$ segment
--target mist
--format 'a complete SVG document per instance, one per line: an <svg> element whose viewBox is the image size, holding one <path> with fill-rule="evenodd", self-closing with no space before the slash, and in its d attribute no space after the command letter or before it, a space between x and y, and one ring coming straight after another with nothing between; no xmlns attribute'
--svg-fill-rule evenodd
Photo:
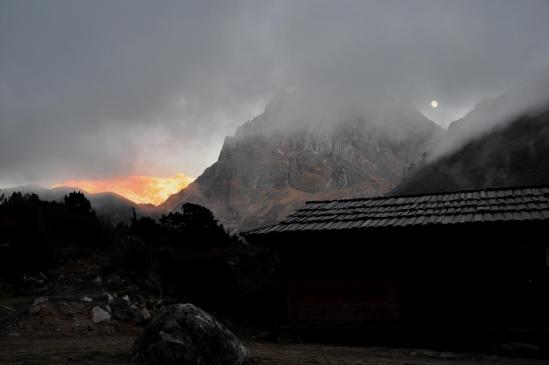
<svg viewBox="0 0 549 365"><path fill-rule="evenodd" d="M431 161L435 160L457 150L473 140L479 139L497 129L502 129L522 117L535 117L549 110L549 66L543 70L514 85L496 97L483 99L474 109L462 118L451 124L448 133L443 134L429 157Z"/></svg>
<svg viewBox="0 0 549 365"><path fill-rule="evenodd" d="M415 107L443 127L462 117L484 98L497 96L544 68L549 63L549 4L545 1L342 1L270 1L233 1L144 2L140 1L3 1L0 5L0 186L36 183L47 185L70 179L98 179L127 175L170 175L179 171L195 177L217 158L225 136L233 134L239 125L261 113L269 102L279 95L301 95L293 111L311 123L334 123L343 114L362 113L366 110ZM440 101L437 110L428 107L431 99Z"/></svg>

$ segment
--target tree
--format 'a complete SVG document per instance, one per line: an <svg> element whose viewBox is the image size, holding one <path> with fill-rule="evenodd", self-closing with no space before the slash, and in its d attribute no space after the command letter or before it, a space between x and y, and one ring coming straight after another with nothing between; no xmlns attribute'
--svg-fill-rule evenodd
<svg viewBox="0 0 549 365"><path fill-rule="evenodd" d="M85 196L82 192L73 191L69 195L64 197L65 206L70 213L75 214L79 216L83 216L95 215L90 202Z"/></svg>

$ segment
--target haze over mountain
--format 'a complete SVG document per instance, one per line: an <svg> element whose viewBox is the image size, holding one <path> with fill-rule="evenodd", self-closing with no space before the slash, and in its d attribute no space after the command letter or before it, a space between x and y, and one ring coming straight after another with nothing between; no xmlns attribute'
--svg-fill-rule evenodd
<svg viewBox="0 0 549 365"><path fill-rule="evenodd" d="M522 186L549 184L549 67L542 72L510 89L499 97L484 101L465 117L453 123L438 144L431 162L418 171L392 192L394 194L408 194L478 189L489 187Z"/></svg>
<svg viewBox="0 0 549 365"><path fill-rule="evenodd" d="M247 0L202 1L198 0L149 2L136 0L103 1L54 0L2 0L0 6L0 187L34 184L49 186L66 181L107 181L126 176L171 176L180 171L193 178L216 161L224 141L241 123L261 113L272 97L289 90L308 90L326 105L320 111L342 110L342 104L358 104L373 95L386 95L386 108L412 104L433 121L443 125L466 114L483 98L497 95L517 81L547 65L549 61L549 2L545 0L514 1L496 0L470 1L417 0L351 1L303 0L268 0L259 2ZM303 106L312 123L324 119L338 124L338 118L322 117L316 107ZM439 101L436 109L429 106L432 99Z"/></svg>
<svg viewBox="0 0 549 365"><path fill-rule="evenodd" d="M182 173L178 173L174 176L166 177L136 176L115 177L105 180L70 180L56 184L51 187L75 187L91 193L112 192L122 196L136 203L151 204L157 205L163 202L171 195L181 190L195 179L189 177Z"/></svg>
<svg viewBox="0 0 549 365"><path fill-rule="evenodd" d="M389 191L401 181L404 171L408 166L420 163L425 158L442 129L426 118L414 106L397 103L390 108L386 107L387 102L364 101L363 105L354 109L347 105L345 109L327 110L317 98L294 92L281 95L268 105L264 113L239 127L235 135L226 138L218 160L185 189L169 198L161 207L170 210L178 209L185 202L193 202L207 206L228 227L242 230L276 222L307 200L381 195Z"/></svg>

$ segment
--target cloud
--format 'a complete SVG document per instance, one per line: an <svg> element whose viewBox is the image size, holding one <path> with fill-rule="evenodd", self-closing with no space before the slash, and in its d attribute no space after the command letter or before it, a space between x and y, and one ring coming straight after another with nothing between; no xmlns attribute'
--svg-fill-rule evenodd
<svg viewBox="0 0 549 365"><path fill-rule="evenodd" d="M432 160L455 151L474 139L481 137L495 130L503 128L525 116L536 118L541 114L547 111L549 107L549 67L548 67L529 78L513 86L495 98L487 98L483 100L470 112L460 119L452 123L448 133L438 140L430 158Z"/></svg>
<svg viewBox="0 0 549 365"><path fill-rule="evenodd" d="M78 188L90 193L111 192L119 194L136 203L151 203L157 205L163 202L170 196L178 192L190 184L194 179L178 172L175 176L171 177L131 176L117 177L106 180L68 180L59 184L55 184L51 187L65 187Z"/></svg>
<svg viewBox="0 0 549 365"><path fill-rule="evenodd" d="M32 182L48 184L68 179L100 179L124 175L165 175L180 171L195 176L216 159L225 135L231 135L237 126L260 112L272 96L283 90L296 89L319 92L331 106L343 105L351 100L361 101L375 94L410 101L442 123L461 116L483 97L498 94L512 83L543 67L549 60L549 4L545 1L340 1L181 1L2 1L0 8L0 186ZM440 101L436 113L426 106L433 97Z"/></svg>

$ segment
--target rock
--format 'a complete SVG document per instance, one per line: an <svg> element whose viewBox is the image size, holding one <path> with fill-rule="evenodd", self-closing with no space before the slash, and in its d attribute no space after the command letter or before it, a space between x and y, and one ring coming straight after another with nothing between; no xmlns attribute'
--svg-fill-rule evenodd
<svg viewBox="0 0 549 365"><path fill-rule="evenodd" d="M143 334L136 340L132 350L132 358L135 363L143 365L156 364L160 365L181 364L237 365L247 363L249 353L239 340L231 332L218 322L209 314L194 305L188 304L174 304L163 309L158 313L144 330Z"/></svg>
<svg viewBox="0 0 549 365"><path fill-rule="evenodd" d="M147 321L151 319L152 316L151 315L148 309L145 307L144 309L143 307L142 314L143 320Z"/></svg>
<svg viewBox="0 0 549 365"><path fill-rule="evenodd" d="M85 296L81 298L81 301L84 302L93 302L93 299L89 297Z"/></svg>
<svg viewBox="0 0 549 365"><path fill-rule="evenodd" d="M39 297L35 299L29 311L32 314L38 314L42 309L46 308L46 304L49 300L48 297Z"/></svg>
<svg viewBox="0 0 549 365"><path fill-rule="evenodd" d="M93 281L94 283L99 285L100 284L102 283L102 280L100 276L97 276Z"/></svg>
<svg viewBox="0 0 549 365"><path fill-rule="evenodd" d="M0 305L0 333L3 333L5 329L7 331L9 327L15 326L18 316L18 312L14 308L4 305Z"/></svg>
<svg viewBox="0 0 549 365"><path fill-rule="evenodd" d="M35 306L48 302L48 297L39 297L35 299L33 303L33 306Z"/></svg>
<svg viewBox="0 0 549 365"><path fill-rule="evenodd" d="M133 314L129 309L128 302L120 298L116 298L110 303L111 311L113 317L119 320L123 321L127 321L132 319L133 318Z"/></svg>
<svg viewBox="0 0 549 365"><path fill-rule="evenodd" d="M35 305L31 306L30 311L29 309L30 314L38 314L44 307L45 309L45 305L41 305L43 304L39 305Z"/></svg>
<svg viewBox="0 0 549 365"><path fill-rule="evenodd" d="M43 279L37 278L27 274L26 274L24 275L23 275L22 279L25 284L31 284L29 285L44 287L42 286L46 285L45 281Z"/></svg>
<svg viewBox="0 0 549 365"><path fill-rule="evenodd" d="M73 309L69 304L65 302L61 302L59 306L58 307L61 313L65 315L73 317L75 314Z"/></svg>
<svg viewBox="0 0 549 365"><path fill-rule="evenodd" d="M109 303L113 301L114 299L113 295L109 294L111 293L105 292L104 291L104 295Z"/></svg>
<svg viewBox="0 0 549 365"><path fill-rule="evenodd" d="M130 303L130 299L128 295L124 295L122 298L123 300L129 304Z"/></svg>
<svg viewBox="0 0 549 365"><path fill-rule="evenodd" d="M132 313L136 324L141 325L145 325L150 321L152 317L149 311L146 307L143 306L142 308L136 308L131 310Z"/></svg>
<svg viewBox="0 0 549 365"><path fill-rule="evenodd" d="M10 317L15 316L16 318L18 311L13 308L9 306L5 305L0 305L0 315L1 317L8 316Z"/></svg>
<svg viewBox="0 0 549 365"><path fill-rule="evenodd" d="M108 312L101 308L97 306L96 306L92 309L91 313L92 321L95 324L100 323L105 321L109 321L111 320L111 316Z"/></svg>
<svg viewBox="0 0 549 365"><path fill-rule="evenodd" d="M536 357L540 352L540 347L536 345L525 343L515 342L517 343L507 343L496 346L493 349L496 354L505 356L520 357Z"/></svg>

